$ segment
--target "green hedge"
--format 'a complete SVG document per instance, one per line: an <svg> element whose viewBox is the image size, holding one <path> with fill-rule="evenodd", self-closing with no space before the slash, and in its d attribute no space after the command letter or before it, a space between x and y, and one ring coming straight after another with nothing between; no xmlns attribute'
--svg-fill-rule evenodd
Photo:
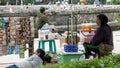
<svg viewBox="0 0 120 68"><path fill-rule="evenodd" d="M103 57L101 59L97 59L85 60L80 61L76 62L70 62L66 63L58 64L53 65L51 64L40 67L41 66L35 67L38 68L120 68L120 54L116 55L112 55Z"/></svg>
<svg viewBox="0 0 120 68"><path fill-rule="evenodd" d="M119 5L120 4L120 0L111 0L112 4L115 5Z"/></svg>
<svg viewBox="0 0 120 68"><path fill-rule="evenodd" d="M120 22L120 12L118 12L117 15L117 20L119 24Z"/></svg>

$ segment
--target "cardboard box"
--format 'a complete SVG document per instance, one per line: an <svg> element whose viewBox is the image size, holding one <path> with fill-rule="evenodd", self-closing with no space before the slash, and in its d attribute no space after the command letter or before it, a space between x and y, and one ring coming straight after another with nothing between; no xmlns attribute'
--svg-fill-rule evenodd
<svg viewBox="0 0 120 68"><path fill-rule="evenodd" d="M3 55L2 46L0 46L0 56L2 56Z"/></svg>
<svg viewBox="0 0 120 68"><path fill-rule="evenodd" d="M19 53L20 58L25 58L24 53Z"/></svg>
<svg viewBox="0 0 120 68"><path fill-rule="evenodd" d="M1 50L0 52L0 56L4 55L3 54Z"/></svg>
<svg viewBox="0 0 120 68"><path fill-rule="evenodd" d="M3 45L2 48L3 55L6 55L7 53L7 46L5 45Z"/></svg>
<svg viewBox="0 0 120 68"><path fill-rule="evenodd" d="M0 46L0 52L2 50L2 46Z"/></svg>

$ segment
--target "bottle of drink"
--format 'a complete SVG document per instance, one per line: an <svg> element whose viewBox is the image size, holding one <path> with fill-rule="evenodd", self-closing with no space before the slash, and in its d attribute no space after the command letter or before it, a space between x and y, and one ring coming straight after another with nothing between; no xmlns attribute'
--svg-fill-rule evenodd
<svg viewBox="0 0 120 68"><path fill-rule="evenodd" d="M91 33L92 29L92 23L89 23L89 33Z"/></svg>
<svg viewBox="0 0 120 68"><path fill-rule="evenodd" d="M85 29L85 24L83 22L81 25L81 31L84 31Z"/></svg>
<svg viewBox="0 0 120 68"><path fill-rule="evenodd" d="M88 31L89 29L89 24L87 23L85 23L85 30Z"/></svg>

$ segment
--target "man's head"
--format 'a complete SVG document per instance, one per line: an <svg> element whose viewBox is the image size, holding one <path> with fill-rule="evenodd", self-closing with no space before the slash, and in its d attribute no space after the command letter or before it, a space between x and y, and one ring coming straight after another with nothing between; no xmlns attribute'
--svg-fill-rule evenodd
<svg viewBox="0 0 120 68"><path fill-rule="evenodd" d="M41 7L40 10L41 13L44 13L46 9L43 7Z"/></svg>
<svg viewBox="0 0 120 68"><path fill-rule="evenodd" d="M97 19L96 23L99 25L103 26L107 24L108 22L108 17L107 16L103 14L99 14L98 16L97 14Z"/></svg>

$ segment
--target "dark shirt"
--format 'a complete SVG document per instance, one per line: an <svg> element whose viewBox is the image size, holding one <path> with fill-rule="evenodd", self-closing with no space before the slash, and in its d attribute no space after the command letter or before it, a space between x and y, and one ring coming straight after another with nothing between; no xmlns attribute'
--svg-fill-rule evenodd
<svg viewBox="0 0 120 68"><path fill-rule="evenodd" d="M36 23L35 24L35 38L38 38L38 30L42 28L44 24L45 25L47 22L50 26L50 24L47 17L43 14L41 13L39 13L37 17L38 17L38 19Z"/></svg>
<svg viewBox="0 0 120 68"><path fill-rule="evenodd" d="M113 36L111 28L107 25L103 26L100 26L102 27L98 28L92 40L91 39L91 44L94 45L100 45L98 44L103 43L113 45Z"/></svg>
<svg viewBox="0 0 120 68"><path fill-rule="evenodd" d="M44 26L42 25L46 25L44 24L46 23L50 24L47 17L41 13L39 14L38 15L38 19L36 24L36 28L39 29L40 29Z"/></svg>

